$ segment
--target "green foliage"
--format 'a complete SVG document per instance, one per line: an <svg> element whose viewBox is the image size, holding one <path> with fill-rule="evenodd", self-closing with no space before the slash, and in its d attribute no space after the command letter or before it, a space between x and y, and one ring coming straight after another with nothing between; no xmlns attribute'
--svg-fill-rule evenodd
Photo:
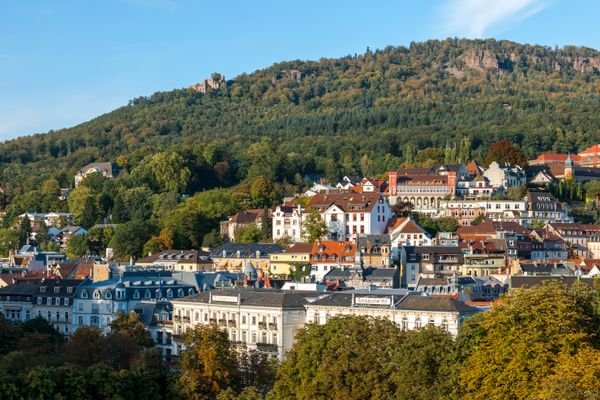
<svg viewBox="0 0 600 400"><path fill-rule="evenodd" d="M119 225L116 229L109 245L113 250L115 258L125 260L132 256L136 258L143 256L143 249L144 245L157 230L155 226L149 223L136 220Z"/></svg>
<svg viewBox="0 0 600 400"><path fill-rule="evenodd" d="M89 241L87 235L72 235L68 241L67 246L66 253L69 258L76 258L81 257L85 255L89 252Z"/></svg>
<svg viewBox="0 0 600 400"><path fill-rule="evenodd" d="M320 214L316 210L312 210L308 212L308 213L302 225L303 235L304 239L309 243L311 243L317 240L323 239L326 235L328 231L327 226L325 222L322 218Z"/></svg>
<svg viewBox="0 0 600 400"><path fill-rule="evenodd" d="M233 386L236 381L237 373L235 353L231 347L227 333L216 327L205 325L196 325L185 333L184 339L187 350L180 356L180 365L181 371L178 381L179 392L183 399L196 399L215 398L221 391Z"/></svg>
<svg viewBox="0 0 600 400"><path fill-rule="evenodd" d="M139 316L134 311L127 314L120 312L117 313L117 318L110 323L111 332L127 336L133 339L138 346L143 347L148 347L152 346L152 340L149 331L147 331L144 324L139 320Z"/></svg>
<svg viewBox="0 0 600 400"><path fill-rule="evenodd" d="M252 223L253 224L246 224L237 229L235 233L235 243L257 243L261 241L263 237L263 231L259 228L258 228L256 224Z"/></svg>
<svg viewBox="0 0 600 400"><path fill-rule="evenodd" d="M0 229L0 255L3 257L8 257L9 252L11 251L15 252L19 247L21 240L22 234L17 230L10 228Z"/></svg>
<svg viewBox="0 0 600 400"><path fill-rule="evenodd" d="M543 381L551 375L561 355L572 354L585 343L589 343L597 332L598 325L593 326L584 301L557 283L551 283L532 289L515 289L504 297L502 304L495 307L480 319L477 344L470 352L460 373L462 388L467 399L531 398L542 386Z"/></svg>

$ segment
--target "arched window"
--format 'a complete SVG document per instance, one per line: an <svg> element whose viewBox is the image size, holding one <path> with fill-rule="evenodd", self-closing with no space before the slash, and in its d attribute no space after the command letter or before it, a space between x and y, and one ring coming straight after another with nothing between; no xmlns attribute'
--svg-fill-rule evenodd
<svg viewBox="0 0 600 400"><path fill-rule="evenodd" d="M193 288L189 288L188 291L188 295L192 295L194 294L194 290Z"/></svg>
<svg viewBox="0 0 600 400"><path fill-rule="evenodd" d="M428 322L429 327L430 326L434 326L435 324L435 322L433 318L430 318Z"/></svg>
<svg viewBox="0 0 600 400"><path fill-rule="evenodd" d="M140 294L139 290L135 290L133 296L134 299L140 299Z"/></svg>
<svg viewBox="0 0 600 400"><path fill-rule="evenodd" d="M93 294L93 298L96 299L100 299L101 295L100 297L100 292L97 290L95 290Z"/></svg>
<svg viewBox="0 0 600 400"><path fill-rule="evenodd" d="M419 319L418 317L415 321L415 329L420 329L422 326L420 317Z"/></svg>
<svg viewBox="0 0 600 400"><path fill-rule="evenodd" d="M87 290L82 290L81 295L82 298L86 299L88 298L88 294Z"/></svg>
<svg viewBox="0 0 600 400"><path fill-rule="evenodd" d="M156 298L162 298L162 293L161 289L157 289L155 292Z"/></svg>
<svg viewBox="0 0 600 400"><path fill-rule="evenodd" d="M151 298L151 293L149 289L146 289L144 296L144 298L148 299Z"/></svg>
<svg viewBox="0 0 600 400"><path fill-rule="evenodd" d="M182 297L184 296L184 292L183 289L178 289L178 297Z"/></svg>
<svg viewBox="0 0 600 400"><path fill-rule="evenodd" d="M105 299L109 299L108 300L112 299L112 294L110 290L107 290L105 293Z"/></svg>
<svg viewBox="0 0 600 400"><path fill-rule="evenodd" d="M408 330L408 320L405 316L402 320L402 330Z"/></svg>
<svg viewBox="0 0 600 400"><path fill-rule="evenodd" d="M173 297L173 293L172 289L167 289L167 290L166 294L167 298L171 298Z"/></svg>

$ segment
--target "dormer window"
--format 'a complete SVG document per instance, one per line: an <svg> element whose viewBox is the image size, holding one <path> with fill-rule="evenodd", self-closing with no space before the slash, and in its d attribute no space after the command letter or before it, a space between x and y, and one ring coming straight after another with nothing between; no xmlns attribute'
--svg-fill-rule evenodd
<svg viewBox="0 0 600 400"><path fill-rule="evenodd" d="M95 299L99 299L101 298L100 293L98 290L95 290L93 294L93 298Z"/></svg>
<svg viewBox="0 0 600 400"><path fill-rule="evenodd" d="M67 293L71 294L73 291L73 287L67 287Z"/></svg>
<svg viewBox="0 0 600 400"><path fill-rule="evenodd" d="M171 298L173 297L173 293L172 289L167 289L166 296L167 294L167 298Z"/></svg>
<svg viewBox="0 0 600 400"><path fill-rule="evenodd" d="M148 290L145 291L144 298L149 299L151 298L151 294L150 290L146 289Z"/></svg>
<svg viewBox="0 0 600 400"><path fill-rule="evenodd" d="M227 254L226 250L223 250L222 255L223 258L225 258Z"/></svg>
<svg viewBox="0 0 600 400"><path fill-rule="evenodd" d="M88 298L88 294L87 290L82 290L81 295L82 298L86 299Z"/></svg>
<svg viewBox="0 0 600 400"><path fill-rule="evenodd" d="M54 287L54 293L59 293L60 291L60 287Z"/></svg>
<svg viewBox="0 0 600 400"><path fill-rule="evenodd" d="M194 294L194 290L193 288L189 288L188 291L188 295L192 295Z"/></svg>
<svg viewBox="0 0 600 400"><path fill-rule="evenodd" d="M40 289L40 293L44 293L46 292L46 288L45 286L41 286Z"/></svg>
<svg viewBox="0 0 600 400"><path fill-rule="evenodd" d="M240 250L237 250L236 253L236 257L239 258L240 258L241 254Z"/></svg>
<svg viewBox="0 0 600 400"><path fill-rule="evenodd" d="M156 294L156 298L158 299L162 298L162 293L161 289L157 289L155 293Z"/></svg>
<svg viewBox="0 0 600 400"><path fill-rule="evenodd" d="M107 291L106 291L105 295L105 299L109 299L108 300L112 299L112 294L110 290L109 290Z"/></svg>
<svg viewBox="0 0 600 400"><path fill-rule="evenodd" d="M133 298L137 300L138 299L140 299L140 294L139 290L135 290L133 296Z"/></svg>
<svg viewBox="0 0 600 400"><path fill-rule="evenodd" d="M255 254L256 254L256 258L260 258L261 253L260 250L257 250Z"/></svg>
<svg viewBox="0 0 600 400"><path fill-rule="evenodd" d="M184 292L183 289L178 289L178 297L182 297L184 296Z"/></svg>

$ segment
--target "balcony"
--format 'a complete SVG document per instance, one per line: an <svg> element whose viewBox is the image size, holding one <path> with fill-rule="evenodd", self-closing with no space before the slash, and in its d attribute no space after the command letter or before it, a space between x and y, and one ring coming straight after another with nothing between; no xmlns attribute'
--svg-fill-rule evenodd
<svg viewBox="0 0 600 400"><path fill-rule="evenodd" d="M231 327L236 327L236 320L232 319L231 319L229 320L228 321L228 325Z"/></svg>
<svg viewBox="0 0 600 400"><path fill-rule="evenodd" d="M169 320L159 320L155 322L159 325L172 325L173 323L173 321Z"/></svg>
<svg viewBox="0 0 600 400"><path fill-rule="evenodd" d="M269 323L269 325L268 325L270 330L278 331L277 330L277 324L275 323Z"/></svg>
<svg viewBox="0 0 600 400"><path fill-rule="evenodd" d="M219 326L224 327L228 326L227 325L227 321L224 319L219 319L218 322Z"/></svg>
<svg viewBox="0 0 600 400"><path fill-rule="evenodd" d="M183 316L182 319L184 323L189 323L190 321L190 317L186 316Z"/></svg>
<svg viewBox="0 0 600 400"><path fill-rule="evenodd" d="M265 322L260 322L258 323L259 329L266 330L267 328L267 323Z"/></svg>
<svg viewBox="0 0 600 400"><path fill-rule="evenodd" d="M176 322L180 322L181 320L181 316L177 315L174 316L174 321Z"/></svg>
<svg viewBox="0 0 600 400"><path fill-rule="evenodd" d="M276 344L263 343L257 342L256 345L256 347L258 351L267 352L275 352L275 354L278 350L278 348Z"/></svg>
<svg viewBox="0 0 600 400"><path fill-rule="evenodd" d="M209 320L209 324L214 325L218 324L217 323L217 319L215 318L210 318Z"/></svg>

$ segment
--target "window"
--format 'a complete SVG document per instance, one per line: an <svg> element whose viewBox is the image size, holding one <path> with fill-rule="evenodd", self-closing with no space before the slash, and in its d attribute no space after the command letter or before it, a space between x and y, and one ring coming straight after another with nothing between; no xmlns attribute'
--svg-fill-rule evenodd
<svg viewBox="0 0 600 400"><path fill-rule="evenodd" d="M46 305L52 305L52 299L53 298L49 297L45 300L47 300L46 303Z"/></svg>
<svg viewBox="0 0 600 400"><path fill-rule="evenodd" d="M252 316L251 323L252 325L256 325L256 316Z"/></svg>
<svg viewBox="0 0 600 400"><path fill-rule="evenodd" d="M140 297L140 295L139 290L135 290L133 296L134 299L139 299Z"/></svg>
<svg viewBox="0 0 600 400"><path fill-rule="evenodd" d="M243 315L242 318L242 324L246 324L246 315Z"/></svg>
<svg viewBox="0 0 600 400"><path fill-rule="evenodd" d="M418 317L415 321L415 329L420 329L422 326L420 317L419 319Z"/></svg>
<svg viewBox="0 0 600 400"><path fill-rule="evenodd" d="M49 321L51 321L52 316L51 311L47 311L47 318L45 318Z"/></svg>
<svg viewBox="0 0 600 400"><path fill-rule="evenodd" d="M60 319L60 313L58 310L56 313L56 321L58 322Z"/></svg>
<svg viewBox="0 0 600 400"><path fill-rule="evenodd" d="M151 293L149 289L148 289L145 291L144 298L148 299L151 298Z"/></svg>
<svg viewBox="0 0 600 400"><path fill-rule="evenodd" d="M78 325L83 325L83 318L82 316L78 316Z"/></svg>
<svg viewBox="0 0 600 400"><path fill-rule="evenodd" d="M178 289L178 297L182 297L184 296L184 292L183 289Z"/></svg>
<svg viewBox="0 0 600 400"><path fill-rule="evenodd" d="M402 330L408 330L408 320L405 316L402 320Z"/></svg>
<svg viewBox="0 0 600 400"><path fill-rule="evenodd" d="M42 304L42 297L37 297L37 304L40 305Z"/></svg>
<svg viewBox="0 0 600 400"><path fill-rule="evenodd" d="M90 319L90 324L95 326L99 326L99 323L100 321L98 316L92 316Z"/></svg>
<svg viewBox="0 0 600 400"><path fill-rule="evenodd" d="M28 320L30 319L30 311L28 310L26 310L25 315L25 319Z"/></svg>
<svg viewBox="0 0 600 400"><path fill-rule="evenodd" d="M61 303L60 299L61 298L57 297L55 299L55 305L60 305Z"/></svg>
<svg viewBox="0 0 600 400"><path fill-rule="evenodd" d="M94 290L93 297L95 299L100 299L100 293L97 289L95 292Z"/></svg>
<svg viewBox="0 0 600 400"><path fill-rule="evenodd" d="M42 312L43 311L39 310L37 312L37 317L40 318L42 317Z"/></svg>
<svg viewBox="0 0 600 400"><path fill-rule="evenodd" d="M59 293L60 291L60 287L54 287L54 293Z"/></svg>
<svg viewBox="0 0 600 400"><path fill-rule="evenodd" d="M64 316L65 322L68 322L69 318L69 313L67 312L66 311Z"/></svg>
<svg viewBox="0 0 600 400"><path fill-rule="evenodd" d="M82 298L87 299L88 297L88 292L86 290L82 290L81 295Z"/></svg>
<svg viewBox="0 0 600 400"><path fill-rule="evenodd" d="M448 331L449 329L448 321L445 318L442 322L442 328L444 331Z"/></svg>
<svg viewBox="0 0 600 400"><path fill-rule="evenodd" d="M173 297L173 293L172 289L167 289L167 290L166 294L167 298L171 298Z"/></svg>

